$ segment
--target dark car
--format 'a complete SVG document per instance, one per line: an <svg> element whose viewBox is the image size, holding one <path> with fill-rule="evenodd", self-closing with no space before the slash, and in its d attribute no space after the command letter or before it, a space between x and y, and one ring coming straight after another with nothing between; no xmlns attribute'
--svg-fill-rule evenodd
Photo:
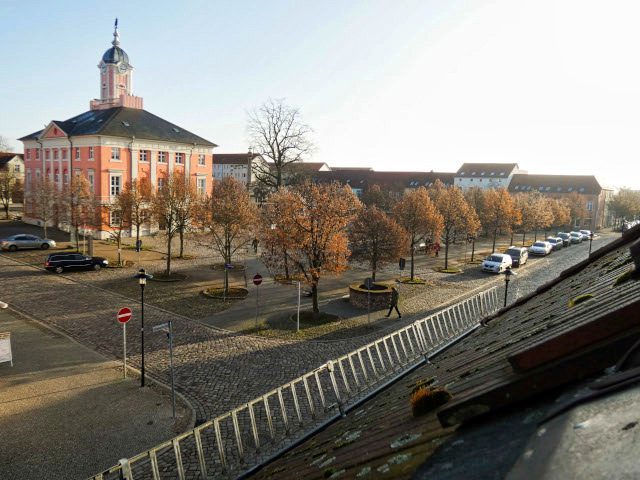
<svg viewBox="0 0 640 480"><path fill-rule="evenodd" d="M571 236L567 233L563 233L561 232L557 234L556 237L561 238L563 242L563 246L566 247L571 245Z"/></svg>
<svg viewBox="0 0 640 480"><path fill-rule="evenodd" d="M48 255L45 264L45 269L59 273L61 273L66 270L91 269L98 271L103 267L108 265L108 260L101 257L92 257L81 254L73 253L56 253Z"/></svg>
<svg viewBox="0 0 640 480"><path fill-rule="evenodd" d="M518 267L525 264L528 259L528 252L527 248L523 247L518 247L512 246L503 253L509 255L512 259L512 267Z"/></svg>
<svg viewBox="0 0 640 480"><path fill-rule="evenodd" d="M564 247L564 241L562 238L558 237L548 237L547 239L546 237L546 242L551 243L553 247L553 250L558 250Z"/></svg>

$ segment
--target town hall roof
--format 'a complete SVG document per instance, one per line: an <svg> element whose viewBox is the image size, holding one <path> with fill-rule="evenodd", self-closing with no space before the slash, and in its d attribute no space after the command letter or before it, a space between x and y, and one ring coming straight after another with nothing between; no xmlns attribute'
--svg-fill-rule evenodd
<svg viewBox="0 0 640 480"><path fill-rule="evenodd" d="M52 121L68 136L100 135L162 141L178 143L202 145L216 147L217 145L153 114L141 109L122 107L116 107L108 109L88 111L64 121ZM38 138L43 129L18 139L24 141Z"/></svg>
<svg viewBox="0 0 640 480"><path fill-rule="evenodd" d="M518 169L518 163L464 163L456 173L454 177L473 177L482 176L502 178L509 177L513 171Z"/></svg>
<svg viewBox="0 0 640 480"><path fill-rule="evenodd" d="M515 174L512 179L508 188L509 192L514 193L536 190L541 192L560 193L569 193L574 192L585 194L592 194L596 195L600 194L602 187L594 175L549 175Z"/></svg>

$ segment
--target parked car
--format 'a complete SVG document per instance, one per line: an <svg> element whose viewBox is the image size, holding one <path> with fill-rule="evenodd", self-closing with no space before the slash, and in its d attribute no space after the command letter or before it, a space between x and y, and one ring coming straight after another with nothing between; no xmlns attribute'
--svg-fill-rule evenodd
<svg viewBox="0 0 640 480"><path fill-rule="evenodd" d="M525 247L510 246L505 252L505 254L510 256L512 260L512 267L518 267L525 264L528 259L528 249Z"/></svg>
<svg viewBox="0 0 640 480"><path fill-rule="evenodd" d="M575 244L582 243L583 239L582 233L573 231L571 233L570 231L571 241L571 242Z"/></svg>
<svg viewBox="0 0 640 480"><path fill-rule="evenodd" d="M491 254L482 264L482 269L483 271L500 273L507 268L512 266L512 258L507 254Z"/></svg>
<svg viewBox="0 0 640 480"><path fill-rule="evenodd" d="M558 250L562 248L563 246L563 239L559 237L549 237L545 240L552 245L552 249L554 250Z"/></svg>
<svg viewBox="0 0 640 480"><path fill-rule="evenodd" d="M4 250L15 251L19 249L32 248L37 248L46 249L56 246L56 242L49 239L43 239L36 236L25 234L19 234L0 240L0 247Z"/></svg>
<svg viewBox="0 0 640 480"><path fill-rule="evenodd" d="M81 254L73 253L57 253L48 255L45 264L45 269L59 273L61 273L66 270L91 269L98 271L109 263L105 258L99 257L92 257Z"/></svg>
<svg viewBox="0 0 640 480"><path fill-rule="evenodd" d="M562 239L564 248L565 247L567 247L571 245L571 238L570 234L561 232L560 232L555 236Z"/></svg>
<svg viewBox="0 0 640 480"><path fill-rule="evenodd" d="M544 241L539 241L541 242L536 242L530 247L529 252L530 254L541 255L548 255L552 250L553 246L548 242Z"/></svg>
<svg viewBox="0 0 640 480"><path fill-rule="evenodd" d="M583 239L586 240L590 239L593 236L595 236L592 231L588 230L580 230L579 232L583 235Z"/></svg>

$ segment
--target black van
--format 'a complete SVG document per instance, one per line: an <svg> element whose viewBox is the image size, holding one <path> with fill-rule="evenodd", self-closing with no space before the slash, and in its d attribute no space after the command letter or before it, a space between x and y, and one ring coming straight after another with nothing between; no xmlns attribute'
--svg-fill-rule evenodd
<svg viewBox="0 0 640 480"><path fill-rule="evenodd" d="M103 267L108 265L108 260L101 257L92 257L76 253L55 253L47 256L45 263L45 269L59 273L61 273L66 270L87 269L92 269L98 271Z"/></svg>
<svg viewBox="0 0 640 480"><path fill-rule="evenodd" d="M511 246L504 253L512 257L512 267L518 267L526 263L528 258L528 252L527 248L523 247L519 247Z"/></svg>

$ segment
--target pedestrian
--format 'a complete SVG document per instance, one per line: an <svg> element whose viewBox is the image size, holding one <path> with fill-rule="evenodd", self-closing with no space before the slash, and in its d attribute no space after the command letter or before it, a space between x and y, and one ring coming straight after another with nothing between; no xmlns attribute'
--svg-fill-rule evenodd
<svg viewBox="0 0 640 480"><path fill-rule="evenodd" d="M436 242L434 248L435 252L435 256L438 256L438 254L440 250L441 247L440 246L439 242Z"/></svg>
<svg viewBox="0 0 640 480"><path fill-rule="evenodd" d="M254 251L254 253L258 254L257 253L258 245L259 243L257 239L258 238L254 238L253 242L252 243Z"/></svg>
<svg viewBox="0 0 640 480"><path fill-rule="evenodd" d="M386 315L387 319L389 317L394 307L398 315L398 318L402 318L398 308L399 295L398 291L396 287L392 287L390 306L388 314Z"/></svg>

